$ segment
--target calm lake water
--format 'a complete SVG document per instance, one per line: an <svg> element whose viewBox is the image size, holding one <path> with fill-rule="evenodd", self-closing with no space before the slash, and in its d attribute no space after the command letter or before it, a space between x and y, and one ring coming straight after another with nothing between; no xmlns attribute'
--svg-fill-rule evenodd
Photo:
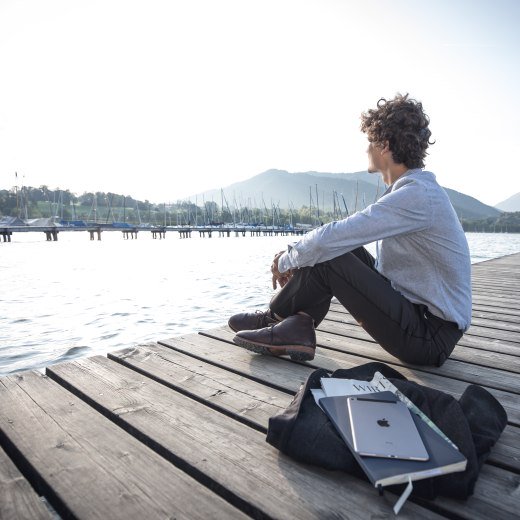
<svg viewBox="0 0 520 520"><path fill-rule="evenodd" d="M0 243L1 292L0 297L0 376L15 371L37 368L78 357L91 356L120 348L213 328L226 323L229 316L242 310L265 309L273 293L269 268L274 253L284 248L297 237L224 237L179 239L176 232L169 232L165 240L153 240L149 232L140 232L138 240L123 240L121 232L104 232L101 241L89 241L87 232L61 232L58 242L46 242L43 233L16 233L12 243ZM473 263L520 251L520 235L467 233Z"/></svg>

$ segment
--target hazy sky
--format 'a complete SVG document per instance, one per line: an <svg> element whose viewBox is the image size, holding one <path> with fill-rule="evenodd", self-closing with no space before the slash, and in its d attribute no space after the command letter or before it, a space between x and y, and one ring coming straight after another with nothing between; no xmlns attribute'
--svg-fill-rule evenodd
<svg viewBox="0 0 520 520"><path fill-rule="evenodd" d="M427 168L436 173L440 183L493 205L520 191L520 171L512 160L520 142L520 1L516 0L132 0L0 0L0 189L19 184L68 189L78 193L88 190L111 191L157 202L172 202L204 190L223 187L271 168L299 171L351 172L367 169L365 137L359 131L360 112L374 106L379 98L407 92L424 103L436 141L427 160Z"/></svg>

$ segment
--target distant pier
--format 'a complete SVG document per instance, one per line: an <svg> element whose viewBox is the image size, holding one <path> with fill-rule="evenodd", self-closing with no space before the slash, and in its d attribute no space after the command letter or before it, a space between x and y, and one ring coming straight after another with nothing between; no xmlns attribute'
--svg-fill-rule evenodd
<svg viewBox="0 0 520 520"><path fill-rule="evenodd" d="M6 228L2 228L1 230L0 228L0 236L2 241L5 242L11 242L12 231Z"/></svg>
<svg viewBox="0 0 520 520"><path fill-rule="evenodd" d="M167 233L177 233L179 238L191 238L194 233L203 238L211 238L215 235L220 237L271 236L302 236L313 228L269 226L237 226L233 225L213 226L133 226L116 226L95 224L83 226L13 226L0 228L0 241L11 242L13 233L42 233L47 241L58 241L59 232L86 232L91 241L102 240L102 232L120 232L125 240L138 238L138 232L151 233L153 239L165 239Z"/></svg>

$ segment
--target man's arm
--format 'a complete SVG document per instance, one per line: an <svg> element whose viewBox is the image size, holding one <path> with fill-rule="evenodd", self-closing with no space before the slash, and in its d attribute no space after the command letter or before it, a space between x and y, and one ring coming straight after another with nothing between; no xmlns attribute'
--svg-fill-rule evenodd
<svg viewBox="0 0 520 520"><path fill-rule="evenodd" d="M340 221L335 221L315 229L307 234L286 252L278 258L277 267L279 272L283 274L291 269L310 266L332 259L356 248L381 239L426 229L430 224L429 200L426 192L423 187L413 182L409 182L397 189L385 195L375 203L360 211Z"/></svg>

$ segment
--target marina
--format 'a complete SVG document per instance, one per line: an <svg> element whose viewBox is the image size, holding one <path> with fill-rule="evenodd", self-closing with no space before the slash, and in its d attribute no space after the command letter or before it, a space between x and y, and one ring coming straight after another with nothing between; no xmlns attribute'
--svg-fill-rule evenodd
<svg viewBox="0 0 520 520"><path fill-rule="evenodd" d="M7 518L141 518L392 518L396 496L386 492L382 498L368 483L352 476L297 463L278 452L264 441L269 418L286 408L301 384L315 368L349 368L372 361L383 361L411 380L459 397L469 384L479 384L495 396L508 412L508 425L482 469L473 497L464 502L442 497L432 501L408 500L399 515L403 518L499 519L517 518L520 501L520 307L519 301L520 259L519 253L472 264L473 324L460 341L449 360L440 368L410 366L385 353L340 305L334 303L317 332L318 347L314 361L298 364L285 359L254 355L232 344L233 334L227 326L150 342L101 355L48 366L44 374L37 371L18 372L0 379L0 518Z"/></svg>

